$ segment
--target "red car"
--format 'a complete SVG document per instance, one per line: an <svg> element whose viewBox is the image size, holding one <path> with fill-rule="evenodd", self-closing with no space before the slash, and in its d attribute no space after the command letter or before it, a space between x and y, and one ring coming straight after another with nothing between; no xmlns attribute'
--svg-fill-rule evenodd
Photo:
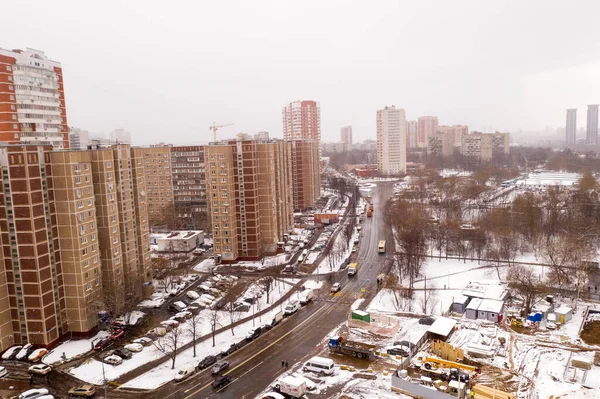
<svg viewBox="0 0 600 399"><path fill-rule="evenodd" d="M124 333L124 331L120 329L118 329L114 331L112 335L111 333L110 340L114 340L113 341L121 337Z"/></svg>
<svg viewBox="0 0 600 399"><path fill-rule="evenodd" d="M97 350L102 350L107 347L112 343L112 341L110 337L107 337L100 340L94 345L94 349Z"/></svg>

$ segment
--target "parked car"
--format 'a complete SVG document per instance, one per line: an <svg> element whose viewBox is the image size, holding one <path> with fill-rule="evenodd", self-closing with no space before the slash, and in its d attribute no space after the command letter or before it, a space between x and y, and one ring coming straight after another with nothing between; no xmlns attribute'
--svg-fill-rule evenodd
<svg viewBox="0 0 600 399"><path fill-rule="evenodd" d="M211 384L212 388L214 389L218 389L223 387L227 385L231 382L231 377L227 376L218 376Z"/></svg>
<svg viewBox="0 0 600 399"><path fill-rule="evenodd" d="M173 316L171 319L160 322L160 325L165 328L169 331L173 329L174 328L179 326L180 321L182 322L186 319L182 318L177 318L177 316Z"/></svg>
<svg viewBox="0 0 600 399"><path fill-rule="evenodd" d="M167 301L163 298L158 298L154 300L153 299L153 303L152 307L155 308L159 308Z"/></svg>
<svg viewBox="0 0 600 399"><path fill-rule="evenodd" d="M111 355L104 358L104 362L111 365L120 365L123 361L124 360L120 357L116 355Z"/></svg>
<svg viewBox="0 0 600 399"><path fill-rule="evenodd" d="M185 319L190 319L192 317L192 313L191 312L186 310L178 313L175 315L178 316L183 317Z"/></svg>
<svg viewBox="0 0 600 399"><path fill-rule="evenodd" d="M167 331L164 327L156 327L148 331L149 334L154 334L160 337L166 335Z"/></svg>
<svg viewBox="0 0 600 399"><path fill-rule="evenodd" d="M104 349L110 345L111 345L112 341L110 337L105 337L107 338L103 338L96 342L95 346L94 344L94 349L99 351Z"/></svg>
<svg viewBox="0 0 600 399"><path fill-rule="evenodd" d="M42 359L42 357L46 355L48 351L44 348L41 348L34 351L28 356L28 360L32 362L36 362Z"/></svg>
<svg viewBox="0 0 600 399"><path fill-rule="evenodd" d="M215 296L214 296L210 294L204 294L199 298L202 299L204 298L212 302L213 301L215 300Z"/></svg>
<svg viewBox="0 0 600 399"><path fill-rule="evenodd" d="M29 344L24 345L14 358L17 360L25 360L35 349L35 348L32 344L28 343Z"/></svg>
<svg viewBox="0 0 600 399"><path fill-rule="evenodd" d="M186 310L187 306L184 302L180 301L176 301L178 302L175 302L169 306L169 311L173 313L177 313Z"/></svg>
<svg viewBox="0 0 600 399"><path fill-rule="evenodd" d="M123 347L121 348L119 348L114 351L114 355L116 355L120 357L124 360L127 360L132 358L132 353L127 349Z"/></svg>
<svg viewBox="0 0 600 399"><path fill-rule="evenodd" d="M334 293L339 292L341 289L341 283L337 282L338 283L334 283L331 288L331 292Z"/></svg>
<svg viewBox="0 0 600 399"><path fill-rule="evenodd" d="M180 369L174 378L176 382L182 381L186 379L193 374L196 370L193 366L187 366Z"/></svg>
<svg viewBox="0 0 600 399"><path fill-rule="evenodd" d="M262 327L256 327L247 334L246 339L247 341L251 341L257 338L261 335L262 331Z"/></svg>
<svg viewBox="0 0 600 399"><path fill-rule="evenodd" d="M111 323L111 327L114 329L120 329L124 330L127 327L125 323L121 321L113 321L115 322Z"/></svg>
<svg viewBox="0 0 600 399"><path fill-rule="evenodd" d="M115 340L116 340L125 334L124 330L118 329L111 334L110 339L114 341Z"/></svg>
<svg viewBox="0 0 600 399"><path fill-rule="evenodd" d="M1 366L0 367L0 378L4 377L4 376L8 375L8 372L5 367Z"/></svg>
<svg viewBox="0 0 600 399"><path fill-rule="evenodd" d="M31 389L23 392L17 397L15 398L22 399L37 399L49 394L49 393L48 389L44 388L39 388L37 389Z"/></svg>
<svg viewBox="0 0 600 399"><path fill-rule="evenodd" d="M39 364L31 366L27 369L30 374L45 375L51 372L52 370L53 369L49 366L44 364Z"/></svg>
<svg viewBox="0 0 600 399"><path fill-rule="evenodd" d="M204 307L203 306L197 303L193 303L188 307L188 311L193 315L198 315L200 312Z"/></svg>
<svg viewBox="0 0 600 399"><path fill-rule="evenodd" d="M222 357L225 357L237 350L243 346L243 341L239 341L241 342L235 342L231 344L228 348L220 353L221 358Z"/></svg>
<svg viewBox="0 0 600 399"><path fill-rule="evenodd" d="M197 371L202 370L216 363L217 361L217 357L215 356L210 355L201 360L196 367Z"/></svg>
<svg viewBox="0 0 600 399"><path fill-rule="evenodd" d="M159 336L155 333L151 331L149 331L149 332L145 334L143 338L150 340L150 342L152 342L156 340Z"/></svg>
<svg viewBox="0 0 600 399"><path fill-rule="evenodd" d="M284 315L289 315L293 314L300 309L301 306L299 301L297 300L290 300L284 309Z"/></svg>
<svg viewBox="0 0 600 399"><path fill-rule="evenodd" d="M124 346L124 348L130 352L134 353L141 352L143 349L143 345L140 343L131 343Z"/></svg>
<svg viewBox="0 0 600 399"><path fill-rule="evenodd" d="M140 344L144 346L148 346L151 345L153 340L149 338L145 337L141 337L132 341L133 344Z"/></svg>
<svg viewBox="0 0 600 399"><path fill-rule="evenodd" d="M211 372L214 376L214 374L218 374L222 371L229 367L229 362L224 360L223 360L214 364L214 365L211 370Z"/></svg>
<svg viewBox="0 0 600 399"><path fill-rule="evenodd" d="M386 350L389 355L397 356L397 355L405 357L407 357L410 355L408 349L405 347L393 347Z"/></svg>
<svg viewBox="0 0 600 399"><path fill-rule="evenodd" d="M212 285L208 285L207 282L202 283L204 284L200 284L198 288L201 290L206 292L210 290L211 286Z"/></svg>
<svg viewBox="0 0 600 399"><path fill-rule="evenodd" d="M208 290L212 295L216 295L217 296L221 294L221 291L219 289L215 288L211 288Z"/></svg>
<svg viewBox="0 0 600 399"><path fill-rule="evenodd" d="M96 391L94 386L89 384L83 384L72 388L68 390L68 395L72 397L76 396L79 397L90 397L94 396Z"/></svg>
<svg viewBox="0 0 600 399"><path fill-rule="evenodd" d="M186 294L189 299L194 300L199 298L201 296L195 291L191 290L186 293Z"/></svg>
<svg viewBox="0 0 600 399"><path fill-rule="evenodd" d="M22 348L22 346L14 346L6 350L2 356L2 360L9 360L14 359L19 352Z"/></svg>

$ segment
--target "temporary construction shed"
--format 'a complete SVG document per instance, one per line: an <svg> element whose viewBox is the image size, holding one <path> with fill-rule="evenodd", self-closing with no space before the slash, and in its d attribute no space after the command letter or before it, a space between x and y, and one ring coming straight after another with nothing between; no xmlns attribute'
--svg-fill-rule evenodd
<svg viewBox="0 0 600 399"><path fill-rule="evenodd" d="M478 313L477 316L478 319L483 319L497 323L502 321L502 314L504 306L504 302L500 300L488 299L483 299L480 304L477 310Z"/></svg>
<svg viewBox="0 0 600 399"><path fill-rule="evenodd" d="M563 324L569 321L572 317L573 313L573 309L563 304L564 305L562 305L556 309L554 311L557 317L557 321L562 324Z"/></svg>
<svg viewBox="0 0 600 399"><path fill-rule="evenodd" d="M467 305L465 314L468 319L477 319L477 312L479 307L483 300L480 298L473 298Z"/></svg>

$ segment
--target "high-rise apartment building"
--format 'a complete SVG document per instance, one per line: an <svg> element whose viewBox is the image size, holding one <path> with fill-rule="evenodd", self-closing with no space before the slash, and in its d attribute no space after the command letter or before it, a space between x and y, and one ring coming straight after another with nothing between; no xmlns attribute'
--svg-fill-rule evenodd
<svg viewBox="0 0 600 399"><path fill-rule="evenodd" d="M173 178L172 171L171 147L164 145L157 145L148 147L131 147L132 156L143 159L145 178L146 193L148 212L151 223L159 219L166 208L174 204Z"/></svg>
<svg viewBox="0 0 600 399"><path fill-rule="evenodd" d="M441 133L445 135L447 141L449 142L451 146L460 148L462 140L462 137L468 134L468 126L464 125L451 125L453 126L439 125L438 128L438 133ZM449 155L452 155L453 150L451 150Z"/></svg>
<svg viewBox="0 0 600 399"><path fill-rule="evenodd" d="M474 132L474 133L466 135L462 137L461 154L474 162L488 162L492 160L494 156L508 155L510 150L510 137L509 133L482 133Z"/></svg>
<svg viewBox="0 0 600 399"><path fill-rule="evenodd" d="M52 345L66 334L87 334L98 324L98 311L109 310L116 314L122 312L129 299L138 299L141 294L151 292L152 283L143 166L143 159L132 159L129 146L120 146L84 151L52 151L52 146L32 145L5 145L0 148L0 166L3 189L0 193L0 245L3 249L0 267L0 305L8 305L0 310L0 351L14 343L31 343L39 345Z"/></svg>
<svg viewBox="0 0 600 399"><path fill-rule="evenodd" d="M567 109L566 113L565 144L575 144L577 139L577 109Z"/></svg>
<svg viewBox="0 0 600 399"><path fill-rule="evenodd" d="M70 128L69 133L69 140L70 146L69 144L70 149L77 150L86 150L90 143L89 134L87 131L77 128Z"/></svg>
<svg viewBox="0 0 600 399"><path fill-rule="evenodd" d="M418 118L417 135L417 146L420 148L426 148L428 144L428 137L438 132L438 118L434 116L424 116Z"/></svg>
<svg viewBox="0 0 600 399"><path fill-rule="evenodd" d="M341 142L348 145L352 145L353 144L352 135L352 126L346 126L341 128Z"/></svg>
<svg viewBox="0 0 600 399"><path fill-rule="evenodd" d="M597 103L592 105L588 105L587 114L586 142L586 144L593 145L598 144L598 116L599 106Z"/></svg>
<svg viewBox="0 0 600 399"><path fill-rule="evenodd" d="M283 136L285 140L301 140L312 139L313 141L320 142L321 135L320 126L320 108L318 103L314 101L296 101L286 105L282 110L283 128Z"/></svg>
<svg viewBox="0 0 600 399"><path fill-rule="evenodd" d="M208 191L211 213L215 259L227 262L248 259L258 259L267 253L275 251L277 242L283 240L283 234L291 227L293 220L293 212L291 202L290 176L292 168L289 152L286 148L292 145L281 140L266 142L249 140L235 140L210 144L204 148Z"/></svg>
<svg viewBox="0 0 600 399"><path fill-rule="evenodd" d="M44 52L28 48L24 50L6 50L0 48L0 142L9 143L36 143L49 144L56 148L69 148L69 141L63 80L61 64L51 60L45 56Z"/></svg>
<svg viewBox="0 0 600 399"><path fill-rule="evenodd" d="M427 154L433 156L439 156L448 157L453 155L454 149L454 136L450 134L438 132L438 133L429 136L428 141Z"/></svg>
<svg viewBox="0 0 600 399"><path fill-rule="evenodd" d="M290 142L292 179L292 197L293 209L297 211L303 211L313 208L316 200L320 195L320 189L321 185L320 176L320 166L319 147L316 142L296 140Z"/></svg>
<svg viewBox="0 0 600 399"><path fill-rule="evenodd" d="M397 109L393 106L387 106L382 110L377 110L377 154L378 168L381 173L387 175L394 175L406 172L406 122L404 109Z"/></svg>
<svg viewBox="0 0 600 399"><path fill-rule="evenodd" d="M407 121L405 131L406 129L406 148L408 149L412 149L417 148L417 127L418 125L417 121Z"/></svg>
<svg viewBox="0 0 600 399"><path fill-rule="evenodd" d="M131 136L129 132L122 128L117 128L119 129L114 129L109 135L109 139L108 139L111 143L120 144L131 144Z"/></svg>
<svg viewBox="0 0 600 399"><path fill-rule="evenodd" d="M179 218L187 225L196 229L201 228L197 225L197 217L201 214L208 212L207 199L206 177L203 146L176 146L171 148L171 156L173 180L173 190L175 209Z"/></svg>

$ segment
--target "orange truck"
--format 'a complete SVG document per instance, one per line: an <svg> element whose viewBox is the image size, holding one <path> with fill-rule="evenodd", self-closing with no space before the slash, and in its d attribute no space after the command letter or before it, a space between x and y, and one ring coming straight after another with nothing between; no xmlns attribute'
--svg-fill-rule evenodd
<svg viewBox="0 0 600 399"><path fill-rule="evenodd" d="M372 211L370 208L367 212L367 217L372 217Z"/></svg>

